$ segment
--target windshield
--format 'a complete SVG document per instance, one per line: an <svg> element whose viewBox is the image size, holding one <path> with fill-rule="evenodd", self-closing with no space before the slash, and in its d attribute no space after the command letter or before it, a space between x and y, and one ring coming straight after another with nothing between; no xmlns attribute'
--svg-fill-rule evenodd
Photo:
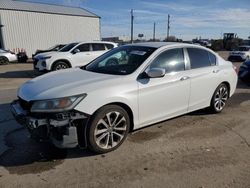
<svg viewBox="0 0 250 188"><path fill-rule="evenodd" d="M59 52L68 52L69 51L77 45L79 44L77 43L71 43L65 46L61 49L60 48Z"/></svg>
<svg viewBox="0 0 250 188"><path fill-rule="evenodd" d="M156 49L156 48L149 47L133 46L123 46L114 49L99 57L86 67L87 72L88 71L107 74L122 75L126 75L130 74L136 70Z"/></svg>

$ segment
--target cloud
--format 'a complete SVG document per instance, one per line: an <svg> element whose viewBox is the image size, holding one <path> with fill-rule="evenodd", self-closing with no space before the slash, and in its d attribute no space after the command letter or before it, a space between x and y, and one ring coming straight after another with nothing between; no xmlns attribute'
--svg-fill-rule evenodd
<svg viewBox="0 0 250 188"><path fill-rule="evenodd" d="M148 8L152 8L165 9L165 10L168 9L176 11L190 11L197 8L197 6L187 5L182 4L180 7L180 4L174 3L166 3L150 2L142 2L143 5Z"/></svg>

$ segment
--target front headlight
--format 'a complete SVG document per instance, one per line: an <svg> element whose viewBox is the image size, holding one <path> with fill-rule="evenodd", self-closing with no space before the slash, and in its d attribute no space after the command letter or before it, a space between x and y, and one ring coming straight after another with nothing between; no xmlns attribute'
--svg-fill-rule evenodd
<svg viewBox="0 0 250 188"><path fill-rule="evenodd" d="M36 101L34 102L31 108L31 112L61 112L71 110L82 100L87 96L87 94L83 94L83 95L72 96L70 97L66 97L55 99L48 100Z"/></svg>

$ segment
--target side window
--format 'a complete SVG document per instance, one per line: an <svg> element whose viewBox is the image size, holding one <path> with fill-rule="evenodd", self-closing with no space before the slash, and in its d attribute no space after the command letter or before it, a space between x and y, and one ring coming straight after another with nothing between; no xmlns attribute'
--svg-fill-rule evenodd
<svg viewBox="0 0 250 188"><path fill-rule="evenodd" d="M107 49L109 49L109 50L114 48L114 45L110 44L105 44Z"/></svg>
<svg viewBox="0 0 250 188"><path fill-rule="evenodd" d="M210 52L208 52L208 54L211 66L215 66L216 64L216 56Z"/></svg>
<svg viewBox="0 0 250 188"><path fill-rule="evenodd" d="M162 52L161 54L156 57L150 66L150 68L164 68L166 71L166 73L173 72L181 71L185 70L185 65L184 58L183 49L179 48L180 49L173 49Z"/></svg>
<svg viewBox="0 0 250 188"><path fill-rule="evenodd" d="M80 45L76 48L80 50L80 52L85 52L90 51L90 45L88 44L84 44Z"/></svg>
<svg viewBox="0 0 250 188"><path fill-rule="evenodd" d="M187 49L189 56L191 67L191 69L193 69L207 67L211 66L210 59L208 53L208 51L202 49L194 48L187 48Z"/></svg>
<svg viewBox="0 0 250 188"><path fill-rule="evenodd" d="M93 51L100 51L105 50L105 45L104 44L100 44L96 43L98 44L92 44L92 47Z"/></svg>

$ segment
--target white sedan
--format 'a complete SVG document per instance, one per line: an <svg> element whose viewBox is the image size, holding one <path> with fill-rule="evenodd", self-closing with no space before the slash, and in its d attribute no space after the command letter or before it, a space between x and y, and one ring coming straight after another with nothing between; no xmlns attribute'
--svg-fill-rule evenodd
<svg viewBox="0 0 250 188"><path fill-rule="evenodd" d="M38 135L40 139L49 139L58 147L88 147L95 152L102 153L112 151L121 145L130 131L171 118L207 107L214 113L218 113L223 110L229 97L233 95L236 89L237 75L234 67L231 62L226 61L209 49L200 46L180 43L142 43L118 47L101 56L88 65L81 68L58 71L41 76L27 82L21 86L18 92L18 99L12 103L12 111L18 122L26 126L30 130L31 134Z"/></svg>

